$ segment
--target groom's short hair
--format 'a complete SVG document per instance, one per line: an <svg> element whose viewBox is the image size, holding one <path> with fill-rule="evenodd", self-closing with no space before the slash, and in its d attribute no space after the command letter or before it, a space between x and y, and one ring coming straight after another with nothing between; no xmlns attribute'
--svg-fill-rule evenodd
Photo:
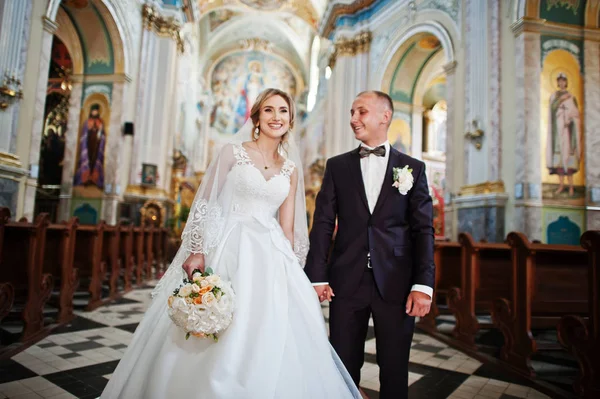
<svg viewBox="0 0 600 399"><path fill-rule="evenodd" d="M393 101L390 96L386 93L381 91L374 90L370 90L368 91L364 91L358 94L356 97L359 97L363 95L372 95L376 97L381 100L385 101L386 105L388 106L393 115L394 110Z"/></svg>

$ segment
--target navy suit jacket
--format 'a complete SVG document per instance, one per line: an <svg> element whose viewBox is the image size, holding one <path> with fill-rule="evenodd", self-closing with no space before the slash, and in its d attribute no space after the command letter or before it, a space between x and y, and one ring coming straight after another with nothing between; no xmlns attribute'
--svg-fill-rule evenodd
<svg viewBox="0 0 600 399"><path fill-rule="evenodd" d="M433 258L434 238L432 201L429 193L424 163L390 147L390 155L380 194L372 214L369 209L362 175L358 148L350 152L331 158L327 162L321 189L317 197L312 229L310 233L310 246L305 271L311 282L329 282L337 298L351 297L357 290L366 267L369 252L375 281L383 300L392 303L404 303L414 283L434 287L435 269ZM412 169L414 184L407 194L403 196L393 185L393 168L407 166ZM332 254L328 256L337 218L338 227Z"/></svg>

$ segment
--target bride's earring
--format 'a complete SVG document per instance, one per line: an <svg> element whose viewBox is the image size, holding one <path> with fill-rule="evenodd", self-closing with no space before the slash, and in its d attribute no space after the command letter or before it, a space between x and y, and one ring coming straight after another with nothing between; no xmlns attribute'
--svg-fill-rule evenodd
<svg viewBox="0 0 600 399"><path fill-rule="evenodd" d="M253 133L253 138L255 141L258 140L260 133L259 126L257 125Z"/></svg>

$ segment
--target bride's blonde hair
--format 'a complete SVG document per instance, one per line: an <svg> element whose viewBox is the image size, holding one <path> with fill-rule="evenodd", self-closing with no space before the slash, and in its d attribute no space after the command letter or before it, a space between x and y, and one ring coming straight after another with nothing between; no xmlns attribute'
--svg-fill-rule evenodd
<svg viewBox="0 0 600 399"><path fill-rule="evenodd" d="M280 148L284 148L284 146L287 142L289 136L289 132L293 129L295 120L296 109L295 102L291 96L287 92L274 88L268 88L260 93L251 109L250 116L254 127L258 126L260 111L266 101L270 98L277 95L283 98L288 105L290 115L289 124L289 130L281 138Z"/></svg>

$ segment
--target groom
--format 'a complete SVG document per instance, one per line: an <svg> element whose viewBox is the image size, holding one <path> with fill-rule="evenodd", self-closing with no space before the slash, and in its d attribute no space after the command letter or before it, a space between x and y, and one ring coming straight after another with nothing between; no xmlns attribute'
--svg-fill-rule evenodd
<svg viewBox="0 0 600 399"><path fill-rule="evenodd" d="M353 103L351 111L351 126L357 139L363 142L356 150L328 159L320 192L317 197L312 229L310 235L310 248L305 269L321 301L330 299L330 340L356 384L360 383L360 371L364 361L364 347L370 316L374 319L377 359L380 370L380 399L406 398L408 394L408 360L416 315L422 317L429 312L433 290L435 268L433 260L434 236L432 222L432 202L429 195L424 163L399 152L390 146L386 136L393 116L393 102L387 94L377 91L359 93ZM332 236L336 226L336 219L338 227L333 251L328 259Z"/></svg>

